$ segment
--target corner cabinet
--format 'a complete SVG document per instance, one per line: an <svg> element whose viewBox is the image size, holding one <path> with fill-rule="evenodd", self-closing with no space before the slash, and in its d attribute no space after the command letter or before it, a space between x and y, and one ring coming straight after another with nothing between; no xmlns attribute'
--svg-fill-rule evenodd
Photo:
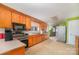
<svg viewBox="0 0 79 59"><path fill-rule="evenodd" d="M26 25L26 30L30 30L31 28L31 17L27 16L26 17L25 23Z"/></svg>
<svg viewBox="0 0 79 59"><path fill-rule="evenodd" d="M9 9L5 8L0 5L0 28L11 28L12 27L11 22L11 11Z"/></svg>

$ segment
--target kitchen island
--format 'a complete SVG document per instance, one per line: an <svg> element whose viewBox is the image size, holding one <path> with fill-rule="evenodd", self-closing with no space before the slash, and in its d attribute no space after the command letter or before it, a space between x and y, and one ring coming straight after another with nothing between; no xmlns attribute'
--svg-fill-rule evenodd
<svg viewBox="0 0 79 59"><path fill-rule="evenodd" d="M6 41L0 40L1 41L0 44L0 55L24 55L25 53L25 44L24 44L18 40Z"/></svg>

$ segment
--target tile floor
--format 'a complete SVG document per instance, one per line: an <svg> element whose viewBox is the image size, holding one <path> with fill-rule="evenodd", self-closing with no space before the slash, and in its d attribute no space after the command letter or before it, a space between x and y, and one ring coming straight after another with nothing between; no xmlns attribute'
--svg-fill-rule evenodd
<svg viewBox="0 0 79 59"><path fill-rule="evenodd" d="M66 43L59 42L49 39L47 40L46 40L38 44L31 47L27 50L26 51L26 55L76 55L76 52L74 47L70 45L64 44Z"/></svg>

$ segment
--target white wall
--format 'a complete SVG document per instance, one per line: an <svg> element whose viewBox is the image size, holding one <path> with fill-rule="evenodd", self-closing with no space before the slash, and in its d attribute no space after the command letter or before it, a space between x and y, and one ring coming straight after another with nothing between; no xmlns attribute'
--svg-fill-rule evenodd
<svg viewBox="0 0 79 59"><path fill-rule="evenodd" d="M67 35L67 44L70 44L75 45L75 36L78 35L79 37L79 20L72 20L68 22Z"/></svg>

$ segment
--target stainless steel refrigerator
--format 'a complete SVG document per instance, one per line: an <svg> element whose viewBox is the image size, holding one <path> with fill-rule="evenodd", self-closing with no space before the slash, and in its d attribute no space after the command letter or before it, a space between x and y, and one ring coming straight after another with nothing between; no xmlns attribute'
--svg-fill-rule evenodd
<svg viewBox="0 0 79 59"><path fill-rule="evenodd" d="M66 42L66 26L56 26L56 35L57 41L64 42Z"/></svg>

